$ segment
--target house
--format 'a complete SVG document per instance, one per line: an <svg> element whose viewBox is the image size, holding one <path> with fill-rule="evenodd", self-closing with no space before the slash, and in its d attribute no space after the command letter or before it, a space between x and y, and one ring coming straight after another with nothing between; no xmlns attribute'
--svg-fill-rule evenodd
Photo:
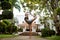
<svg viewBox="0 0 60 40"><path fill-rule="evenodd" d="M24 23L17 25L21 28L23 28L23 32L29 31L29 26L26 22L22 22ZM40 27L40 24L36 24L36 22L33 22L31 26L32 26L32 30L31 28L32 32L36 32L36 30L38 27L39 25Z"/></svg>

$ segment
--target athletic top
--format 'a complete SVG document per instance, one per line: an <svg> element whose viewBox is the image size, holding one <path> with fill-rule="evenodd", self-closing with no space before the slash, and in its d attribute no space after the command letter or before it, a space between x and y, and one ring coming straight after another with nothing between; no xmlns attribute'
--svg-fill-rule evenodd
<svg viewBox="0 0 60 40"><path fill-rule="evenodd" d="M34 21L33 20L29 20L28 17L25 17L24 20L29 24L30 24Z"/></svg>

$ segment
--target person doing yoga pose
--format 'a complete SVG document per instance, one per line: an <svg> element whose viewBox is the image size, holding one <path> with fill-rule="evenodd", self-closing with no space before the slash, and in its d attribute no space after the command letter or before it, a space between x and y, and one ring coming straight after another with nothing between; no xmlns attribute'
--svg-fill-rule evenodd
<svg viewBox="0 0 60 40"><path fill-rule="evenodd" d="M31 20L29 20L28 15L26 12L25 17L24 19L29 26L29 28L30 32L29 30L30 35L30 39L32 34L31 28L32 30L32 26L31 25L33 21L38 17L34 16L32 17L35 17Z"/></svg>

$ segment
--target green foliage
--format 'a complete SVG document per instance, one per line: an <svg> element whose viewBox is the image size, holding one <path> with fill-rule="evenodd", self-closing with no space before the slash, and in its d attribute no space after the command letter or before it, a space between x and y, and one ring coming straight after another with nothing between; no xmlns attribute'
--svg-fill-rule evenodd
<svg viewBox="0 0 60 40"><path fill-rule="evenodd" d="M17 26L15 26L12 24L10 24L7 28L7 33L9 34L13 34L11 33L17 32Z"/></svg>
<svg viewBox="0 0 60 40"><path fill-rule="evenodd" d="M14 25L7 20L2 20L4 21L0 22L0 34L11 34L15 32L17 32L17 26Z"/></svg>
<svg viewBox="0 0 60 40"><path fill-rule="evenodd" d="M41 30L42 36L43 37L45 37L55 35L55 31L54 30L50 30L46 28L45 28Z"/></svg>
<svg viewBox="0 0 60 40"><path fill-rule="evenodd" d="M12 19L13 17L13 12L12 11L8 11L6 10L2 12L2 15L0 15L0 20L7 19Z"/></svg>
<svg viewBox="0 0 60 40"><path fill-rule="evenodd" d="M5 33L6 32L6 28L7 26L4 22L0 22L0 33Z"/></svg>
<svg viewBox="0 0 60 40"><path fill-rule="evenodd" d="M0 34L0 38L7 38L16 37L16 35L8 34Z"/></svg>
<svg viewBox="0 0 60 40"><path fill-rule="evenodd" d="M11 4L8 2L3 2L2 1L1 6L3 10L7 9L11 9Z"/></svg>
<svg viewBox="0 0 60 40"><path fill-rule="evenodd" d="M53 36L51 37L46 37L50 40L60 40L60 36Z"/></svg>
<svg viewBox="0 0 60 40"><path fill-rule="evenodd" d="M11 22L8 21L10 20L3 20L3 22L7 25L9 25Z"/></svg>
<svg viewBox="0 0 60 40"><path fill-rule="evenodd" d="M57 8L56 10L58 15L60 15L60 8Z"/></svg>
<svg viewBox="0 0 60 40"><path fill-rule="evenodd" d="M0 5L3 10L8 9L12 9L14 7L18 9L20 12L20 7L19 3L21 3L16 0L0 0L1 4L0 2ZM18 4L16 4L17 1Z"/></svg>
<svg viewBox="0 0 60 40"><path fill-rule="evenodd" d="M3 19L12 19L13 17L13 12L5 10L5 11L2 12L2 15Z"/></svg>
<svg viewBox="0 0 60 40"><path fill-rule="evenodd" d="M18 0L9 0L9 2L12 6L13 7L14 7L20 11L20 4L19 6L20 2L18 2ZM17 2L17 5L16 3Z"/></svg>
<svg viewBox="0 0 60 40"><path fill-rule="evenodd" d="M23 32L23 29L21 28L18 29L19 32Z"/></svg>
<svg viewBox="0 0 60 40"><path fill-rule="evenodd" d="M36 32L41 32L41 30L40 29L36 29Z"/></svg>
<svg viewBox="0 0 60 40"><path fill-rule="evenodd" d="M5 0L0 0L0 2L3 2Z"/></svg>
<svg viewBox="0 0 60 40"><path fill-rule="evenodd" d="M2 20L2 15L0 15L0 20Z"/></svg>
<svg viewBox="0 0 60 40"><path fill-rule="evenodd" d="M18 0L9 0L9 1L12 5L13 7L17 1Z"/></svg>
<svg viewBox="0 0 60 40"><path fill-rule="evenodd" d="M14 7L20 11L20 6L17 4L15 4Z"/></svg>

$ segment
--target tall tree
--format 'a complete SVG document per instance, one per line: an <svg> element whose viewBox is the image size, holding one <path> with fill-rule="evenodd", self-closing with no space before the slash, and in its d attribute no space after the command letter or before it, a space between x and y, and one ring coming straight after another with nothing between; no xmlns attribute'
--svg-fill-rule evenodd
<svg viewBox="0 0 60 40"><path fill-rule="evenodd" d="M31 9L32 10L33 8L34 10L36 6L34 5L38 4L39 6L38 5L37 9L38 7L41 12L45 7L48 11L49 9L49 12L51 16L52 18L53 16L53 18L57 32L59 35L60 33L60 26L59 28L60 24L58 19L57 21L57 9L59 9L59 5L58 4L60 1L60 0L23 0L25 1L21 4L26 3L27 3L27 7ZM53 14L51 14L52 11ZM25 7L24 5L23 7Z"/></svg>
<svg viewBox="0 0 60 40"><path fill-rule="evenodd" d="M2 2L6 2L8 4L9 3L11 4L11 8L13 10L13 7L17 8L20 11L20 5L18 5L20 2L18 2L18 0L0 0L0 6ZM19 3L17 4L17 3ZM8 5L10 7L9 5Z"/></svg>

